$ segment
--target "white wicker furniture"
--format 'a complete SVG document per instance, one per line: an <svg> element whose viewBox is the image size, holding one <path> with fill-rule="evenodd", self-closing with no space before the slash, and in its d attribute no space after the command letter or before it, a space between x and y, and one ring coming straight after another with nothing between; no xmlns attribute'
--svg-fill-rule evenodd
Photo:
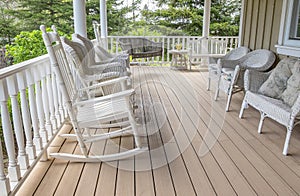
<svg viewBox="0 0 300 196"><path fill-rule="evenodd" d="M94 162L118 160L128 158L147 150L147 148L141 146L141 142L137 132L136 123L134 119L129 98L134 91L133 89L119 92L109 95L96 98L88 98L84 95L89 94L89 90L109 84L126 80L127 77L119 78L115 81L111 80L91 86L80 88L77 86L84 86L84 84L80 84L82 80L82 73L69 64L59 36L58 35L54 26L52 28L53 32L46 32L46 28L43 24L41 28L43 39L49 55L52 68L54 72L59 85L59 88L63 96L66 109L67 109L76 137L82 153L82 155L65 153L51 153L50 156L77 162ZM88 152L87 144L93 142L114 137L122 136L123 135L132 134L134 138L135 147L119 153L101 155L101 152L95 155ZM109 122L118 120L121 119L128 119L128 126L113 132L105 133L101 135L84 136L82 133L84 128L110 127L112 126Z"/></svg>
<svg viewBox="0 0 300 196"><path fill-rule="evenodd" d="M114 54L110 53L105 49L98 44L94 45L91 40L82 36L78 34L73 34L72 36L72 40L80 44L86 49L88 53L87 58L89 58L88 61L88 66L93 66L99 64L107 63L116 62L124 63L126 65L127 69L127 75L130 75L129 56L128 54Z"/></svg>
<svg viewBox="0 0 300 196"><path fill-rule="evenodd" d="M244 56L251 51L250 50L248 47L239 47L237 48L236 48L227 53L225 56L218 58L210 57L209 59L208 72L209 70L208 83L207 90L210 90L211 80L214 79L217 81L219 80L220 75L217 70L217 64L219 59L230 60L237 60Z"/></svg>
<svg viewBox="0 0 300 196"><path fill-rule="evenodd" d="M245 87L246 93L242 105L240 112L239 117L242 118L244 110L249 104L260 112L261 116L258 128L258 133L261 133L264 119L267 117L271 118L281 124L285 126L287 130L286 137L283 150L283 155L287 155L289 143L293 128L299 123L300 101L300 60L289 58L287 58L280 61L276 68L270 72L266 73L258 72L254 70L247 70L245 74ZM270 97L261 93L261 89L265 82L272 77L272 72L275 72L278 66L282 66L284 69L288 69L284 77L277 76L284 73L281 71L277 74L273 74L274 78L274 83L271 85L266 85L271 88L274 87L274 84L278 85L282 92L281 94L277 93L273 90L270 92L277 97ZM299 90L292 90L292 94L294 95L294 102L285 102L284 94L287 89L289 84ZM287 100L289 100L291 96L287 96Z"/></svg>
<svg viewBox="0 0 300 196"><path fill-rule="evenodd" d="M85 48L80 44L76 42L71 41L64 37L61 37L61 41L70 65L72 66L73 71L73 75L79 73L81 74L81 80L80 85L84 85L87 87L94 84L108 80L128 75L127 74L126 67L124 63L117 62L101 63L96 64L88 66L90 60L89 55ZM120 89L113 85L112 87L108 86L100 87L89 92L94 96L98 96L108 94L115 92ZM128 85L123 85L124 89L128 88L126 89L131 88L131 83L128 78ZM81 86L77 87L82 88Z"/></svg>
<svg viewBox="0 0 300 196"><path fill-rule="evenodd" d="M191 66L196 65L208 65L208 59L211 57L219 58L225 55L227 51L227 40L220 40L209 37L202 37L202 38L195 40L189 40L188 42L189 54L188 56L190 68L191 70Z"/></svg>
<svg viewBox="0 0 300 196"><path fill-rule="evenodd" d="M221 59L218 61L217 68L218 74L220 75L215 95L215 99L217 99L220 89L224 91L228 95L226 107L226 111L228 111L230 106L231 99L233 94L242 91L244 88L244 74L246 69L249 69L263 72L269 70L275 62L276 58L275 54L272 51L264 49L259 49L248 53L243 57L237 60L229 60Z"/></svg>

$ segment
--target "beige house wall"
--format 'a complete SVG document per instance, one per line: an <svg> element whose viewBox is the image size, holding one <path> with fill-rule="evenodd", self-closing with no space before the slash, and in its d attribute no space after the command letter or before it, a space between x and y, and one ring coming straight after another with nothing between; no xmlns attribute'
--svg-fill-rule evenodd
<svg viewBox="0 0 300 196"><path fill-rule="evenodd" d="M242 21L243 21L243 25L241 37L241 45L246 46L253 50L258 49L268 49L276 52L275 46L278 41L278 39L281 15L282 4L283 0L244 0L244 9Z"/></svg>

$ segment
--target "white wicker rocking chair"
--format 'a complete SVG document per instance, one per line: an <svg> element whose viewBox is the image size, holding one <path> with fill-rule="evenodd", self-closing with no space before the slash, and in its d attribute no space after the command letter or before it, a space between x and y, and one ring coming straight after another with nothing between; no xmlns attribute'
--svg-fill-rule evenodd
<svg viewBox="0 0 300 196"><path fill-rule="evenodd" d="M110 80L102 83L98 83L90 86L85 86L82 77L83 73L69 64L59 36L58 35L54 26L52 26L53 32L46 32L46 28L43 24L41 28L43 39L49 55L52 68L54 72L59 85L59 88L63 96L66 108L72 124L78 142L83 155L64 153L51 153L50 156L56 158L64 159L77 162L95 162L119 160L128 158L143 152L147 150L147 147L142 147L139 135L138 137L136 124L129 99L130 95L135 91L133 89L123 91L105 96L93 98L91 97L87 98L90 90L96 88L115 83L123 82L128 78L126 77L118 78L114 80ZM87 147L88 143L120 136L126 135L132 133L136 147L119 153L100 155L89 155ZM128 126L113 132L107 133L100 135L84 136L82 132L84 128L110 127L109 122L126 118L128 119Z"/></svg>
<svg viewBox="0 0 300 196"><path fill-rule="evenodd" d="M225 111L228 111L230 106L231 99L233 94L244 90L244 74L246 69L254 70L262 72L269 70L275 62L276 58L275 54L272 51L264 49L259 49L248 53L243 57L239 59L235 60L229 60L221 59L218 61L217 68L218 74L220 75L215 95L215 101L219 94L220 89L224 91L228 96L226 107Z"/></svg>

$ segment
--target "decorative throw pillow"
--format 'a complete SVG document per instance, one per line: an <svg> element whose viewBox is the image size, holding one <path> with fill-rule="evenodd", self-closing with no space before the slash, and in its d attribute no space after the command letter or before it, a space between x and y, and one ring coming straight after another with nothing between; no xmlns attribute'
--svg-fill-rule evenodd
<svg viewBox="0 0 300 196"><path fill-rule="evenodd" d="M300 90L300 61L297 61L293 70L293 72L292 76L288 79L287 83L287 87L282 94L281 98L283 101L285 103L291 107L293 106L299 94Z"/></svg>
<svg viewBox="0 0 300 196"><path fill-rule="evenodd" d="M258 93L274 98L281 98L282 93L283 93L287 86L287 82L290 77L292 74L291 68L292 70L297 59L288 58L284 58L286 59L281 60L278 64L274 69L267 80L263 83L261 87L259 88Z"/></svg>

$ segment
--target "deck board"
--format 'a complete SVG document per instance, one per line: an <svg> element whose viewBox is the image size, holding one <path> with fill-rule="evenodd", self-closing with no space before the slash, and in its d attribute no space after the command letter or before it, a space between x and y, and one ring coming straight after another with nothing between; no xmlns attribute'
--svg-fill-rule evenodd
<svg viewBox="0 0 300 196"><path fill-rule="evenodd" d="M214 90L206 91L207 72L183 71L175 71L165 67L140 66L132 68L133 83L136 93L135 98L137 105L143 105L136 112L140 125L139 129L144 131L143 144L148 146L150 151L133 159L104 163L71 163L59 160L51 160L39 163L19 190L18 195L41 195L55 194L60 195L64 192L77 195L196 195L300 195L300 145L299 147L300 137L299 127L295 128L290 146L290 155L286 157L281 154L283 144L285 136L285 128L271 120L266 120L263 129L264 134L257 134L257 128L260 114L252 108L245 110L243 119L239 119L238 115L243 95L239 93L233 96L230 112L225 112L226 97L222 92L217 101L213 101ZM122 137L91 145L91 153L111 153L119 151L118 145L128 148L133 148L133 137ZM75 142L62 141L54 143L53 150L80 152Z"/></svg>

